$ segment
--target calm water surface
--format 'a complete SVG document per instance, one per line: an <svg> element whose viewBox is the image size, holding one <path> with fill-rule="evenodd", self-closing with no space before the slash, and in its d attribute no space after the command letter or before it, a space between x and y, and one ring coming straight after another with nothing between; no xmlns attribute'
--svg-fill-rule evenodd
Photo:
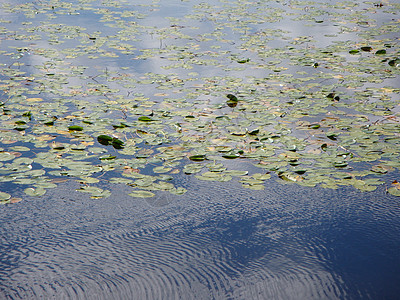
<svg viewBox="0 0 400 300"><path fill-rule="evenodd" d="M351 187L334 190L318 188L308 188L292 184L278 184L274 179L267 181L265 191L245 190L238 182L218 183L197 180L192 176L182 174L173 180L188 189L187 193L181 196L159 193L149 200L130 197L127 185L109 185L113 196L103 199L92 199L76 190L80 185L72 179L49 191L42 197L28 197L19 203L0 207L0 299L287 299L400 299L400 199L387 194L383 185L374 192L361 193ZM318 27L298 26L298 22L288 20L270 24L271 29L278 28L289 31L294 35L308 34L321 37L315 44L319 46L354 37L353 33L344 33L337 37L325 36L340 33L340 28L327 22ZM172 1L167 4L155 1L155 10L145 9L149 16L138 23L148 26L169 26L166 16L182 18L190 11L194 2ZM139 76L149 71L168 74L169 70L159 68L166 60L155 57L136 62L129 72ZM77 22L95 32L99 16L88 12L82 16L72 15L59 16L61 22ZM86 73L93 76L105 66L113 70L126 66L126 61L112 58L104 58L102 66L94 64ZM134 45L143 48L164 48L171 41L149 36ZM226 74L217 68L200 66L196 71L208 76ZM193 20L206 32L215 30L211 19ZM280 10L290 6L292 1L272 1L270 6ZM254 70L233 72L229 75L247 75L262 76L263 71ZM28 67L42 62L26 53L24 59ZM382 22L390 20L390 16L378 11L375 15ZM394 172L384 178L389 183L399 178L399 174ZM237 168L250 169L255 168L236 161L231 163ZM112 34L115 30L104 25L101 32ZM235 39L235 32L227 33L227 39ZM319 20L328 20L329 15L318 15ZM249 29L255 32L264 25L260 24ZM51 46L59 50L65 46L56 44ZM153 89L140 91L154 93Z"/></svg>

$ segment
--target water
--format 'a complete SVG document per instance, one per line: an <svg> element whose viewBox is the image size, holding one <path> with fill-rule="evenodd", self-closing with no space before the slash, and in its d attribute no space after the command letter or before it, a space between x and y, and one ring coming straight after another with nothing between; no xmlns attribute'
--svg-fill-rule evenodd
<svg viewBox="0 0 400 300"><path fill-rule="evenodd" d="M345 189L338 191L304 188L293 185L270 184L265 191L249 192L234 184L227 187L220 184L189 182L190 189L186 195L181 197L161 195L154 201L137 200L124 196L122 187L115 190L112 197L106 200L84 198L80 193L71 194L72 183L67 183L44 199L38 199L3 208L1 218L2 257L0 261L1 299L111 299L391 299L395 299L399 292L400 266L399 244L400 206L397 200L380 190L374 193L360 193Z"/></svg>
<svg viewBox="0 0 400 300"><path fill-rule="evenodd" d="M1 191L23 195L24 202L0 206L0 299L320 299L397 299L400 292L400 200L385 191L400 174L395 171L381 176L385 183L372 192L360 193L352 186L335 189L309 188L294 184L283 184L276 174L265 182L265 190L260 191L244 189L237 179L221 183L197 180L194 175L174 174L173 183L188 189L186 194L178 196L165 192L157 192L154 198L142 199L130 197L131 188L126 185L105 183L110 174L95 174L112 193L109 198L91 199L87 194L75 191L83 186L71 177L41 197L26 196L23 192L25 185L18 186L1 181ZM83 102L63 103L55 111L67 114L79 110L96 111L94 103L111 102L113 96L139 93L161 102L156 94L167 92L195 102L196 108L206 109L221 102L217 89L207 93L207 86L189 73L194 71L203 76L228 76L261 80L273 71L250 66L244 70L237 70L236 58L248 58L260 64L277 58L264 56L261 50L240 47L239 37L255 37L263 30L278 30L276 38L266 34L265 52L274 47L285 47L293 37L309 35L317 40L294 46L303 49L328 46L336 42L356 40L360 25L350 17L355 17L358 10L366 15L364 27L391 22L393 11L385 12L387 1L382 10L366 2L355 8L348 1L339 9L327 9L326 5L342 1L321 1L304 5L295 1L260 1L268 10L272 22L244 25L247 18L241 9L255 13L251 2L242 1L236 6L227 2L207 1L198 7L199 17L184 22L188 27L180 30L190 38L179 38L167 17L175 17L177 23L189 13L194 15L193 6L203 2L197 1L142 1L127 1L119 8L106 2L87 4L105 11L82 10L78 16L73 9L67 14L53 14L57 22L86 27L89 34L111 37L108 46L100 45L98 51L114 49L121 56L90 59L96 52L68 58L65 50L78 44L94 44L93 40L61 38L57 43L58 32L37 31L46 38L29 42L14 40L8 35L1 35L2 48L27 46L29 50L19 53L19 58L10 58L3 64L20 68L34 74L42 72L34 67L49 61L55 64L44 71L72 75L68 84L59 89L64 92L75 84L74 92L99 82L121 91L108 93L109 100L97 95L77 94ZM107 15L130 7L149 16L142 18L132 17L132 21L144 27L129 36L140 41L121 41L126 35L118 35L120 28L108 26L118 22L119 13ZM197 43L200 50L192 51L207 63L188 69L162 69L176 63L177 49L162 52L170 46L196 48ZM308 74L296 74L305 69L303 65L290 64L290 57L283 56L278 66L284 65L297 78L331 71L319 68L306 69ZM151 77L147 72L192 79L177 86L175 91L161 89L164 77ZM129 44L139 49L150 49L155 54L147 58L134 59L142 53L138 50L123 55L114 48L116 42ZM236 159L224 163L234 169L248 170L252 173L260 171L245 160ZM300 17L314 11L319 26L310 26L310 20L300 22L284 17L299 11ZM58 61L29 51L48 47L66 59ZM2 19L10 19L17 28L28 18L24 15L5 13L0 9ZM121 118L120 107L113 109L100 116ZM189 95L200 86L204 84L204 93L194 100ZM216 9L201 15L201 7L208 3L217 5ZM82 74L71 72L68 65L89 67ZM48 146L41 144L24 156L33 157ZM399 87L394 70L393 76L382 83ZM37 25L48 19L41 13L34 19L28 19ZM7 129L2 128L1 147L7 147L6 139ZM134 80L144 77L158 83L142 84ZM38 95L46 100L59 97L44 92ZM348 14L347 24L336 12L343 13L343 8ZM361 87L380 87L380 83L371 82ZM240 86L221 80L217 84L227 84L230 88ZM330 13L320 13L316 8L319 4ZM155 161L146 166L144 172L151 172ZM60 140L68 144L70 136L63 135ZM50 9L41 2L34 2L37 7ZM277 97L271 91L267 88L266 97ZM226 65L221 66L210 59L222 60ZM228 107L223 107L221 113L234 111ZM396 91L384 96L399 97ZM205 33L215 34L207 41ZM292 52L302 58L305 52ZM376 121L382 118L371 115L371 120ZM302 131L295 134L307 136L308 132ZM57 11L69 11L67 2L65 8ZM355 101L351 96L343 102ZM131 75L124 81L124 73ZM213 51L222 55L215 58ZM150 4L140 8L138 4ZM331 78L326 82L333 85Z"/></svg>

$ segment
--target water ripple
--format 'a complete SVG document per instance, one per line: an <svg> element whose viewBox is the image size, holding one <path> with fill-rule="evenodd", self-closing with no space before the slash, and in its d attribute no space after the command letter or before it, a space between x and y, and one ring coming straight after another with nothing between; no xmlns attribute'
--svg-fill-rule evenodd
<svg viewBox="0 0 400 300"><path fill-rule="evenodd" d="M372 299L374 295L367 286L361 286L352 279L360 274L364 266L373 267L368 261L371 257L363 249L369 247L372 255L386 257L388 269L400 259L397 253L399 238L394 233L393 228L399 228L400 207L393 207L392 199L381 198L378 202L372 193L367 200L347 192L344 200L342 192L319 190L319 199L314 198L310 188L282 189L273 184L265 191L245 191L233 183L226 190L226 184L197 183L186 195L168 198L168 205L158 206L140 199L124 198L122 192L108 201L97 201L82 198L82 194L69 196L69 202L52 196L21 205L6 207L0 220L4 225L0 232L2 257L0 257L0 299L7 299L224 299L350 299L357 295ZM346 264L353 268L353 272L347 271ZM385 252L379 245L386 242ZM366 283L371 284L371 278L367 278ZM381 234L389 239L381 239Z"/></svg>

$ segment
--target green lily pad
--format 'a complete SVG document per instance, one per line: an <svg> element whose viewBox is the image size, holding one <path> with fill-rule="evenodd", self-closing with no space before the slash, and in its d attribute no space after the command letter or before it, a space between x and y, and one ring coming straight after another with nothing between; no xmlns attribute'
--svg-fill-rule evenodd
<svg viewBox="0 0 400 300"><path fill-rule="evenodd" d="M185 190L171 186L180 173L195 174L202 180L226 181L236 175L245 189L263 189L264 181L276 175L282 179L302 185L335 188L346 185L365 191L373 190L379 184L376 178L386 178L388 173L400 169L398 158L399 133L398 96L399 58L396 21L397 6L388 2L379 12L380 22L370 18L382 4L341 2L327 5L298 1L279 10L273 1L244 2L238 1L223 1L219 4L185 2L189 9L178 18L166 17L171 26L156 23L147 27L154 11L150 6L132 5L125 1L80 1L67 4L52 0L51 6L45 1L36 1L34 6L4 4L0 30L3 35L2 65L0 78L3 95L0 105L0 181L20 185L32 185L34 189L55 187L50 181L56 176L69 176L84 184L99 185L82 188L94 198L106 197L110 192L101 188L104 182L121 183L139 187L144 190L162 190L177 194ZM331 42L321 44L317 36L279 29L275 24L288 17L293 23L316 27L320 24L338 23L338 30L322 35ZM66 14L93 13L99 18L87 28L66 23ZM268 173L248 175L246 170L234 170L248 164ZM144 47L142 39L153 35L160 44ZM161 68L149 69L145 67L156 60L162 61ZM194 26L206 19L215 26ZM14 20L22 17L29 18L16 27ZM97 172L104 174L99 182L91 178ZM37 65L26 65L28 56L32 56ZM228 160L241 157L240 164ZM146 172L157 176L145 177ZM188 159L196 163L186 164Z"/></svg>
<svg viewBox="0 0 400 300"><path fill-rule="evenodd" d="M248 171L240 170L228 170L224 172L225 175L238 176L244 176L248 174Z"/></svg>
<svg viewBox="0 0 400 300"><path fill-rule="evenodd" d="M26 188L24 191L28 196L37 197L43 196L46 192L47 191L43 188Z"/></svg>
<svg viewBox="0 0 400 300"><path fill-rule="evenodd" d="M68 130L73 131L82 131L83 129L83 127L76 125L71 125L73 126L70 126L69 125Z"/></svg>
<svg viewBox="0 0 400 300"><path fill-rule="evenodd" d="M364 46L360 48L362 51L369 52L372 50L372 47L368 46Z"/></svg>
<svg viewBox="0 0 400 300"><path fill-rule="evenodd" d="M154 121L153 119L147 116L140 116L138 119L139 121L144 122L150 122Z"/></svg>
<svg viewBox="0 0 400 300"><path fill-rule="evenodd" d="M5 201L10 199L11 197L11 195L7 193L3 192L0 192L0 201Z"/></svg>
<svg viewBox="0 0 400 300"><path fill-rule="evenodd" d="M222 155L223 158L228 159L235 159L241 156L240 155L239 153L226 153Z"/></svg>
<svg viewBox="0 0 400 300"><path fill-rule="evenodd" d="M112 141L113 141L113 137L106 135L101 135L97 137L98 142L103 145L111 145Z"/></svg>
<svg viewBox="0 0 400 300"><path fill-rule="evenodd" d="M251 60L248 58L246 59L239 60L237 61L239 64L243 64L248 62Z"/></svg>
<svg viewBox="0 0 400 300"><path fill-rule="evenodd" d="M111 136L105 135L99 135L97 138L98 142L103 145L107 145L105 146L111 145L116 149L123 149L124 147L124 142L117 138Z"/></svg>
<svg viewBox="0 0 400 300"><path fill-rule="evenodd" d="M204 161L206 159L206 155L192 155L188 157L190 158L189 159L193 161Z"/></svg>
<svg viewBox="0 0 400 300"><path fill-rule="evenodd" d="M112 160L116 159L116 156L112 155L105 155L107 156L102 156L98 158L101 160Z"/></svg>
<svg viewBox="0 0 400 300"><path fill-rule="evenodd" d="M397 59L393 59L388 62L389 65L393 67L396 67L394 66L400 65L400 58L395 58Z"/></svg>
<svg viewBox="0 0 400 300"><path fill-rule="evenodd" d="M4 161L13 160L15 157L15 155L9 152L0 152L0 161Z"/></svg>
<svg viewBox="0 0 400 300"><path fill-rule="evenodd" d="M150 198L155 196L155 194L151 192L147 191L139 190L135 190L128 194L129 195L133 197L140 198Z"/></svg>
<svg viewBox="0 0 400 300"><path fill-rule="evenodd" d="M390 187L389 189L388 187L388 191L387 189L388 193L389 193L394 196L400 197L400 189L399 189L395 187Z"/></svg>
<svg viewBox="0 0 400 300"><path fill-rule="evenodd" d="M191 174L198 173L203 169L203 165L199 164L189 164L184 166L183 171L186 174Z"/></svg>
<svg viewBox="0 0 400 300"><path fill-rule="evenodd" d="M172 170L172 168L168 167L161 166L153 168L153 172L156 173L166 173Z"/></svg>

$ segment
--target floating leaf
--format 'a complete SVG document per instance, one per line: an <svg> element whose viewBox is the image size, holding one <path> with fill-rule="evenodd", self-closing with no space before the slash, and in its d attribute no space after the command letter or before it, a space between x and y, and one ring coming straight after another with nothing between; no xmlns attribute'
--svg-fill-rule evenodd
<svg viewBox="0 0 400 300"><path fill-rule="evenodd" d="M330 139L333 140L337 140L337 138L338 134L333 132L329 132L325 135Z"/></svg>
<svg viewBox="0 0 400 300"><path fill-rule="evenodd" d="M115 124L112 125L114 129L125 128L130 126L126 124L121 122L119 125Z"/></svg>
<svg viewBox="0 0 400 300"><path fill-rule="evenodd" d="M41 98L28 98L24 101L31 102L40 102L44 100Z"/></svg>
<svg viewBox="0 0 400 300"><path fill-rule="evenodd" d="M292 182L297 182L303 180L303 177L299 175L291 174L293 173L284 172L280 172L278 175L282 180Z"/></svg>
<svg viewBox="0 0 400 300"><path fill-rule="evenodd" d="M386 50L385 49L382 49L378 50L374 53L377 55L382 55L386 54Z"/></svg>
<svg viewBox="0 0 400 300"><path fill-rule="evenodd" d="M216 172L206 172L200 175L195 175L196 178L201 180L210 181L217 181L224 182L232 180L232 178L230 175L226 175L222 173Z"/></svg>
<svg viewBox="0 0 400 300"><path fill-rule="evenodd" d="M120 149L124 148L124 142L114 137L106 135L99 135L97 139L100 144L105 145L111 145L116 149Z"/></svg>
<svg viewBox="0 0 400 300"><path fill-rule="evenodd" d="M183 170L185 174L192 174L200 172L203 168L203 165L199 164L189 164L184 166Z"/></svg>
<svg viewBox="0 0 400 300"><path fill-rule="evenodd" d="M400 197L400 189L396 187L392 187L388 188L387 192L388 190L388 194L389 193L394 196Z"/></svg>
<svg viewBox="0 0 400 300"><path fill-rule="evenodd" d="M251 185L243 184L242 186L245 188L253 190L264 190L265 188L265 186L261 184L255 184Z"/></svg>
<svg viewBox="0 0 400 300"><path fill-rule="evenodd" d="M225 175L238 176L243 176L248 174L248 171L240 170L228 170L224 172Z"/></svg>
<svg viewBox="0 0 400 300"><path fill-rule="evenodd" d="M15 156L13 153L7 152L0 152L0 161L5 161L12 160L16 157Z"/></svg>
<svg viewBox="0 0 400 300"><path fill-rule="evenodd" d="M317 129L320 128L320 124L314 123L316 124L311 124L310 123L309 128L313 129Z"/></svg>
<svg viewBox="0 0 400 300"><path fill-rule="evenodd" d="M116 138L113 138L111 144L115 149L123 149L124 147L124 142Z"/></svg>
<svg viewBox="0 0 400 300"><path fill-rule="evenodd" d="M240 155L239 153L225 153L227 154L223 154L222 157L228 159L235 159L241 156Z"/></svg>
<svg viewBox="0 0 400 300"><path fill-rule="evenodd" d="M346 162L334 162L333 165L337 168L342 168L347 167L348 163Z"/></svg>
<svg viewBox="0 0 400 300"><path fill-rule="evenodd" d="M258 129L254 129L256 130L252 130L248 132L246 132L250 135L256 135L261 131Z"/></svg>
<svg viewBox="0 0 400 300"><path fill-rule="evenodd" d="M193 161L204 161L206 159L206 155L191 155L193 156L189 156L189 159Z"/></svg>
<svg viewBox="0 0 400 300"><path fill-rule="evenodd" d="M179 188L175 188L171 190L169 190L170 193L176 195L182 195L186 193L187 191L186 189L182 187L177 187Z"/></svg>
<svg viewBox="0 0 400 300"><path fill-rule="evenodd" d="M376 173L384 174L388 172L389 170L393 169L393 168L389 166L379 165L374 165L373 167L372 165L371 171L375 172Z"/></svg>
<svg viewBox="0 0 400 300"><path fill-rule="evenodd" d="M151 192L147 191L139 190L135 190L128 194L129 195L133 197L140 198L150 198L155 196L155 194Z"/></svg>
<svg viewBox="0 0 400 300"><path fill-rule="evenodd" d="M83 127L76 125L71 125L73 126L70 126L69 125L68 130L73 131L82 131L83 129Z"/></svg>
<svg viewBox="0 0 400 300"><path fill-rule="evenodd" d="M241 64L243 64L248 62L251 60L248 58L246 59L238 60L237 62Z"/></svg>
<svg viewBox="0 0 400 300"><path fill-rule="evenodd" d="M24 199L21 198L15 197L13 197L11 198L6 202L12 204L20 202Z"/></svg>
<svg viewBox="0 0 400 300"><path fill-rule="evenodd" d="M400 58L396 58L396 59L391 60L387 63L391 66L394 67L399 65L400 63Z"/></svg>
<svg viewBox="0 0 400 300"><path fill-rule="evenodd" d="M160 167L155 167L153 170L154 173L164 173L168 172L172 170L173 169L169 167L159 166Z"/></svg>
<svg viewBox="0 0 400 300"><path fill-rule="evenodd" d="M105 155L107 156L102 156L98 158L101 160L112 160L116 159L116 156L112 155Z"/></svg>
<svg viewBox="0 0 400 300"><path fill-rule="evenodd" d="M83 177L79 180L77 180L81 183L87 184L98 183L99 181L99 179L91 177Z"/></svg>
<svg viewBox="0 0 400 300"><path fill-rule="evenodd" d="M113 141L113 137L106 135L99 135L97 139L100 144L107 145L111 145L112 141Z"/></svg>
<svg viewBox="0 0 400 300"><path fill-rule="evenodd" d="M307 172L307 169L299 168L293 168L292 170L294 173L302 175L303 174Z"/></svg>
<svg viewBox="0 0 400 300"><path fill-rule="evenodd" d="M46 192L46 190L42 188L27 188L23 191L29 196L35 197L39 196L43 196Z"/></svg>
<svg viewBox="0 0 400 300"><path fill-rule="evenodd" d="M238 103L239 100L238 99L235 95L231 94L227 94L226 97L230 100L227 100L227 105L230 107L236 107Z"/></svg>
<svg viewBox="0 0 400 300"><path fill-rule="evenodd" d="M331 99L335 99L334 98L336 94L332 92L333 93L329 93L326 97Z"/></svg>
<svg viewBox="0 0 400 300"><path fill-rule="evenodd" d="M144 122L149 122L153 121L153 119L147 116L140 116L138 119L139 121Z"/></svg>
<svg viewBox="0 0 400 300"><path fill-rule="evenodd" d="M106 198L110 196L111 194L111 192L107 190L104 190L104 189L92 186L83 186L80 188L76 190L80 192L90 193L92 198L98 199L99 198Z"/></svg>
<svg viewBox="0 0 400 300"><path fill-rule="evenodd" d="M365 52L370 52L372 49L372 47L368 46L365 46L361 47L361 50Z"/></svg>
<svg viewBox="0 0 400 300"><path fill-rule="evenodd" d="M3 192L0 192L0 201L5 201L10 199L11 197L11 195L7 193Z"/></svg>

